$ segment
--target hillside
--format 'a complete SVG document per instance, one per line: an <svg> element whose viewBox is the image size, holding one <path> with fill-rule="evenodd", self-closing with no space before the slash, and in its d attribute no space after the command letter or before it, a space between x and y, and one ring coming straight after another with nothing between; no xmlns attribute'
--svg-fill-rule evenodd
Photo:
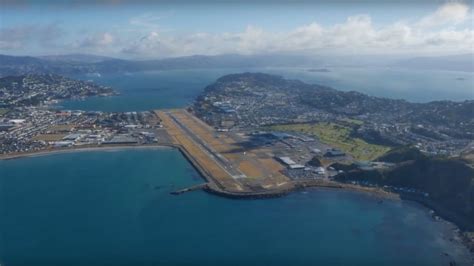
<svg viewBox="0 0 474 266"><path fill-rule="evenodd" d="M47 101L74 98L78 98L90 96L98 96L113 95L115 92L110 88L79 80L75 80L61 76L51 75L33 75L11 76L0 78L0 108L10 108L24 106L32 106L41 104Z"/></svg>
<svg viewBox="0 0 474 266"><path fill-rule="evenodd" d="M401 162L417 160L426 159L427 157L421 152L416 148L412 146L401 146L403 147L398 147L393 149L385 154L376 159L378 160L377 161L383 162L396 163L401 163Z"/></svg>
<svg viewBox="0 0 474 266"><path fill-rule="evenodd" d="M101 56L86 54L67 54L65 55L52 55L37 57L40 59L44 59L49 61L58 62L65 62L72 63L70 62L83 63L95 63L102 62L107 60L111 60L114 58L109 57Z"/></svg>
<svg viewBox="0 0 474 266"><path fill-rule="evenodd" d="M193 109L196 114L208 123L217 127L234 127L250 129L285 124L297 124L332 123L336 122L346 128L351 128L350 137L363 139L369 143L393 146L421 143L426 146L425 150L442 150L449 153L466 146L474 136L474 101L455 102L451 101L440 101L425 103L412 103L408 101L376 97L353 91L342 91L316 84L309 84L296 80L284 79L283 77L261 73L242 73L223 76L207 87L194 103ZM430 145L437 142L441 145Z"/></svg>
<svg viewBox="0 0 474 266"><path fill-rule="evenodd" d="M364 181L381 186L387 186L390 188L405 188L405 190L394 190L401 193L403 197L423 201L421 202L431 203L443 213L466 229L474 230L474 169L461 160L457 159L441 158L424 156L413 148L408 148L404 147L379 158L379 161L389 161L398 163L395 167L383 170L368 170L351 169L343 174L339 174L336 179L343 182L356 181ZM419 194L408 192L410 190L419 191L423 193L428 193L429 197L424 197Z"/></svg>

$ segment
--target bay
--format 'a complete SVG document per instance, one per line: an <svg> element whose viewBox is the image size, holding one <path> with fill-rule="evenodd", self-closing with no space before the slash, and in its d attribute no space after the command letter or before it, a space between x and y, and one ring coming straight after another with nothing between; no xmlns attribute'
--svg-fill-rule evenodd
<svg viewBox="0 0 474 266"><path fill-rule="evenodd" d="M251 265L448 265L453 258L460 265L469 265L469 253L463 246L449 240L452 236L451 226L433 220L426 209L412 202L386 200L381 204L369 195L344 191L320 189L294 193L286 197L264 200L234 200L217 197L201 191L190 192L177 196L169 194L174 190L202 182L201 178L176 149L129 149L123 150L78 152L48 155L0 162L0 265Z"/></svg>

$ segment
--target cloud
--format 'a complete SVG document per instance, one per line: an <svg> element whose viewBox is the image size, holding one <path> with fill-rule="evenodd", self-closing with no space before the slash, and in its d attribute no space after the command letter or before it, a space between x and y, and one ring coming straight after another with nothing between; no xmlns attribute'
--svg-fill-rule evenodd
<svg viewBox="0 0 474 266"><path fill-rule="evenodd" d="M154 30L126 45L121 51L138 56L155 57L178 56L198 54L212 55L226 53L236 53L247 54L272 52L333 53L389 53L456 52L471 52L474 44L473 27L458 29L453 28L469 19L469 7L465 4L450 2L440 7L432 13L416 21L398 21L388 25L376 26L369 15L363 14L348 17L344 22L328 26L324 26L315 22L300 26L292 30L284 32L271 32L254 25L249 25L242 32L227 33L213 33L201 32L186 34L172 34L160 31L157 24L153 24ZM146 19L144 20L158 22L158 18ZM143 25L143 18L150 18L145 16L140 20Z"/></svg>
<svg viewBox="0 0 474 266"><path fill-rule="evenodd" d="M158 32L152 31L138 40L133 42L132 44L125 47L121 49L121 52L125 54L136 55L148 55L167 54L173 51L162 41Z"/></svg>
<svg viewBox="0 0 474 266"><path fill-rule="evenodd" d="M466 21L469 16L469 7L465 4L457 2L451 2L443 5L437 9L434 13L427 16L420 20L417 26L422 27L432 27L441 25L452 24L456 25Z"/></svg>
<svg viewBox="0 0 474 266"><path fill-rule="evenodd" d="M173 15L172 12L157 14L146 14L129 19L125 27L111 28L101 32L89 31L82 32L64 44L63 50L67 51L72 48L76 52L88 52L137 58L151 58L192 55L196 54L211 55L230 53L250 54L273 53L303 53L308 55L325 53L344 54L357 54L448 53L457 53L472 52L474 45L474 31L472 23L467 23L472 17L469 6L458 2L448 2L429 14L416 20L400 20L389 24L379 25L367 14L360 14L348 17L339 23L328 25L323 25L314 20L286 31L274 30L270 31L257 25L249 25L237 32L185 32L173 31L161 26L162 19ZM19 49L29 42L41 45L59 39L63 32L55 24L42 26L36 25L0 29L0 50Z"/></svg>
<svg viewBox="0 0 474 266"><path fill-rule="evenodd" d="M64 32L56 23L44 25L23 25L11 27L1 28L0 31L0 50L23 49L28 46L34 45L45 46L50 46L54 44L54 42L63 36Z"/></svg>
<svg viewBox="0 0 474 266"><path fill-rule="evenodd" d="M474 48L474 31L465 29L461 31L449 30L445 30L438 32L432 34L426 38L425 43L432 46L445 46L450 45L454 47L458 47L463 50L469 50L472 52Z"/></svg>
<svg viewBox="0 0 474 266"><path fill-rule="evenodd" d="M118 41L117 37L112 34L108 32L103 32L99 33L94 33L93 35L89 36L82 40L76 42L74 46L78 48L84 48L89 49L93 48L101 50L105 49L113 45Z"/></svg>

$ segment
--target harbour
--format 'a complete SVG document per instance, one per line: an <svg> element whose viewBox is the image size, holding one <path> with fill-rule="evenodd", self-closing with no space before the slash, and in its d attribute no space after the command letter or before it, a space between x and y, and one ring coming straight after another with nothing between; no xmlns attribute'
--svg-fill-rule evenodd
<svg viewBox="0 0 474 266"><path fill-rule="evenodd" d="M72 259L90 265L155 263L185 265L192 258L193 262L214 265L229 264L236 255L241 259L233 265L246 264L299 265L336 263L367 266L367 259L377 252L376 264L388 265L413 264L422 265L446 265L450 260L442 253L447 252L461 265L466 261L467 252L463 246L450 241L453 228L442 221L434 221L427 209L410 202L387 199L381 204L369 194L336 189L314 188L266 200L232 200L197 190L176 196L169 193L180 189L202 184L202 177L177 149L163 148L130 148L122 147L49 154L12 160L0 161L1 213L6 214L0 222L2 265L27 265L29 261L41 265L62 264ZM298 253L301 260L295 261L288 251ZM210 256L215 257L211 263L205 259ZM400 252L411 255L399 257ZM76 260L79 255L84 260Z"/></svg>

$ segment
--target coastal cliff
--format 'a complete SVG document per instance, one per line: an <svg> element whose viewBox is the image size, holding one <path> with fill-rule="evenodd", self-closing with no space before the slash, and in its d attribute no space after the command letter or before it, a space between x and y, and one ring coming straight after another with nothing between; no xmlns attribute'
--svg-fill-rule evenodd
<svg viewBox="0 0 474 266"><path fill-rule="evenodd" d="M424 155L415 149L403 147L395 150L379 158L380 161L395 163L395 166L388 169L380 170L368 170L354 169L338 175L336 179L343 182L356 181L360 181L387 187L393 190L397 187L403 197L412 198L417 194L424 201L429 201L440 208L448 210L451 214L448 216L463 222L458 222L463 229L474 230L474 169L467 165L466 162L458 158L449 158L431 157ZM416 190L418 194L409 192Z"/></svg>

